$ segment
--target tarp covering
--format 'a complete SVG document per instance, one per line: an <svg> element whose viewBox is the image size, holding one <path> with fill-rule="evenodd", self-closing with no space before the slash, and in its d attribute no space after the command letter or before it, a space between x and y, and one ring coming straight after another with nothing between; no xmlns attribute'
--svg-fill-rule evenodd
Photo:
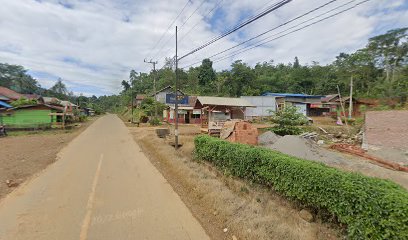
<svg viewBox="0 0 408 240"><path fill-rule="evenodd" d="M0 101L0 107L7 108L12 108L12 106L2 101Z"/></svg>

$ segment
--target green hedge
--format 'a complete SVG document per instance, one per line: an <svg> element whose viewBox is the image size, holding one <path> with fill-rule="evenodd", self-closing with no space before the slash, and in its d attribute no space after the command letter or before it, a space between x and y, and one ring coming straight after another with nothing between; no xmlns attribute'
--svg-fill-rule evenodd
<svg viewBox="0 0 408 240"><path fill-rule="evenodd" d="M321 209L325 209L336 216L340 222L347 225L349 238L354 239L408 239L408 192L400 186L390 181L365 176L355 173L344 172L318 163L304 160L267 149L229 142L203 135L195 138L195 154L198 159L209 161L221 169L233 175L255 182L271 186L275 190L292 199L296 199L309 206Z"/></svg>

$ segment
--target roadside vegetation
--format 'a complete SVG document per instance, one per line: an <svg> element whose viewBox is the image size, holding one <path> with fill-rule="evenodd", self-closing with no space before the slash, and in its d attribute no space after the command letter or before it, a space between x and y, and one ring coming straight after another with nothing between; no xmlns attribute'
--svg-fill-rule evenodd
<svg viewBox="0 0 408 240"><path fill-rule="evenodd" d="M307 206L317 209L326 210L337 218L339 222L347 225L348 236L352 239L408 239L408 192L400 186L390 181L367 177L360 174L345 172L320 164L289 156L278 152L251 146L229 142L207 136L197 136L195 140L195 154L198 159L209 161L225 173L271 187L290 199L301 202Z"/></svg>

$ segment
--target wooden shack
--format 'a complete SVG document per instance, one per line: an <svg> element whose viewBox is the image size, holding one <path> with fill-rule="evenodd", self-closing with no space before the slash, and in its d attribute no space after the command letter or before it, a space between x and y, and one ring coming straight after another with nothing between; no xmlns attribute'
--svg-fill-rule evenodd
<svg viewBox="0 0 408 240"><path fill-rule="evenodd" d="M246 100L241 98L213 97L203 96L198 96L195 104L194 109L201 109L201 127L203 132L207 132L211 135L215 134L219 134L225 122L230 120L237 119L245 120L245 111L247 107L256 107L250 103Z"/></svg>

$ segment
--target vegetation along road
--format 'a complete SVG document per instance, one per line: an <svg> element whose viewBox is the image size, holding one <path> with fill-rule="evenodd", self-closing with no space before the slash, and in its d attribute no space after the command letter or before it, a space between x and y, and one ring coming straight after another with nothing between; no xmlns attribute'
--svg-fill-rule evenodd
<svg viewBox="0 0 408 240"><path fill-rule="evenodd" d="M62 239L198 239L209 239L202 227L163 177L148 160L135 142L122 122L116 115L107 115L99 119L60 152L58 161L45 170L41 175L24 185L5 198L0 204L0 239Z"/></svg>

